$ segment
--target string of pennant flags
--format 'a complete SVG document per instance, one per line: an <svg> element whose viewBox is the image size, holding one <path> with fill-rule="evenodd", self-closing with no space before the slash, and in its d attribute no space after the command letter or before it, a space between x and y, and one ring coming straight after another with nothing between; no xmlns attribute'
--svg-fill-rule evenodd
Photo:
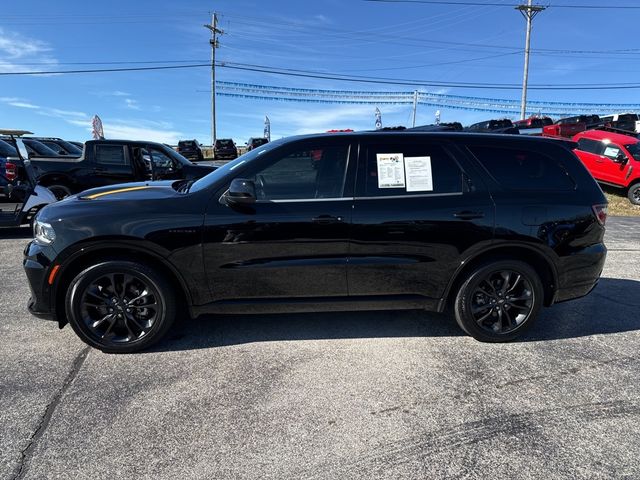
<svg viewBox="0 0 640 480"><path fill-rule="evenodd" d="M216 83L219 95L223 96L256 100L291 102L336 104L409 105L415 102L419 105L474 111L479 111L504 114L518 114L520 106L519 100L465 96L423 91L375 91L315 89L220 81ZM559 116L570 114L601 112L636 111L640 110L640 104L628 103L563 102L558 101L529 101L528 110L532 113L544 115Z"/></svg>

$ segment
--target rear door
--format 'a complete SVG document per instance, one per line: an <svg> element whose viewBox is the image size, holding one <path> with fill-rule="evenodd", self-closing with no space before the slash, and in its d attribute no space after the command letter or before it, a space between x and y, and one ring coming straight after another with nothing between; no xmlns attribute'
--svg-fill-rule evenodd
<svg viewBox="0 0 640 480"><path fill-rule="evenodd" d="M348 271L349 295L354 296L384 296L391 300L395 297L409 295L417 301L430 303L432 307L441 296L447 283L466 252L491 242L494 225L494 205L478 173L459 150L449 143L413 135L393 136L372 136L360 146L356 195L352 219L352 229Z"/></svg>
<svg viewBox="0 0 640 480"><path fill-rule="evenodd" d="M604 161L603 152L604 146L602 141L585 138L578 139L578 146L575 150L576 154L586 167L594 178L598 180L603 180L602 163Z"/></svg>

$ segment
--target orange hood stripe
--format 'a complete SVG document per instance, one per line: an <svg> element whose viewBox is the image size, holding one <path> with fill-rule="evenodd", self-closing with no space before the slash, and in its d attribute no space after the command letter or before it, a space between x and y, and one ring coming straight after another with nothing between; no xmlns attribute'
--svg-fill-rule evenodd
<svg viewBox="0 0 640 480"><path fill-rule="evenodd" d="M118 189L94 194L83 197L83 198L88 199L95 199L103 196L125 192L141 190L151 188L150 186L138 186L136 187L131 187Z"/></svg>

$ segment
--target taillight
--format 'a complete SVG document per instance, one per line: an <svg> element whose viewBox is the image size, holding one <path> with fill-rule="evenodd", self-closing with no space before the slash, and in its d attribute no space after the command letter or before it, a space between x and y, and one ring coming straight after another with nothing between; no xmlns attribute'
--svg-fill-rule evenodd
<svg viewBox="0 0 640 480"><path fill-rule="evenodd" d="M599 223L604 226L606 222L607 217L608 207L605 203L604 205L596 205L592 206L593 211Z"/></svg>
<svg viewBox="0 0 640 480"><path fill-rule="evenodd" d="M5 167L5 175L7 179L7 180L12 181L11 182L15 180L17 176L16 165L12 163L8 162L6 162Z"/></svg>

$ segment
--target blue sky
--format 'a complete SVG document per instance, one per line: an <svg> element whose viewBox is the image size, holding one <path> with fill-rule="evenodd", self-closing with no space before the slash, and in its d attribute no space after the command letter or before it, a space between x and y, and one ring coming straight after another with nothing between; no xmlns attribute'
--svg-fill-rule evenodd
<svg viewBox="0 0 640 480"><path fill-rule="evenodd" d="M134 66L175 65L179 62L205 63L210 59L209 33L204 27L214 9L220 14L220 26L224 31L216 57L221 61L341 74L451 82L521 83L522 78L524 19L511 7L377 3L360 0L330 0L313 2L232 0L209 2L190 0L168 2L147 0L102 2L25 0L4 5L0 23L0 72L59 70ZM106 136L175 142L180 138L197 138L204 143L210 143L210 72L206 67L158 71L29 76L0 76L0 128L24 128L39 134L82 140L88 139L91 115L98 113L103 120ZM530 84L637 82L640 67L637 37L640 10L548 9L536 18L533 31ZM265 113L272 121L272 138L339 128L373 129L375 108L370 105L339 105L269 101L219 96L217 102L218 137L233 137L238 144L262 133ZM414 87L344 82L217 68L217 80L275 86L315 89L413 91ZM640 90L598 90L530 91L530 100L592 102L640 103ZM420 87L426 92L519 100L520 91ZM408 125L412 108L406 105L381 105L384 125ZM501 115L441 108L442 121L459 121L466 124ZM419 106L416 124L433 123L436 107ZM603 4L593 0L556 0L552 5ZM548 50L615 50L608 53L573 53ZM614 0L611 5L636 5L631 0ZM510 0L492 0L488 3L514 3Z"/></svg>

